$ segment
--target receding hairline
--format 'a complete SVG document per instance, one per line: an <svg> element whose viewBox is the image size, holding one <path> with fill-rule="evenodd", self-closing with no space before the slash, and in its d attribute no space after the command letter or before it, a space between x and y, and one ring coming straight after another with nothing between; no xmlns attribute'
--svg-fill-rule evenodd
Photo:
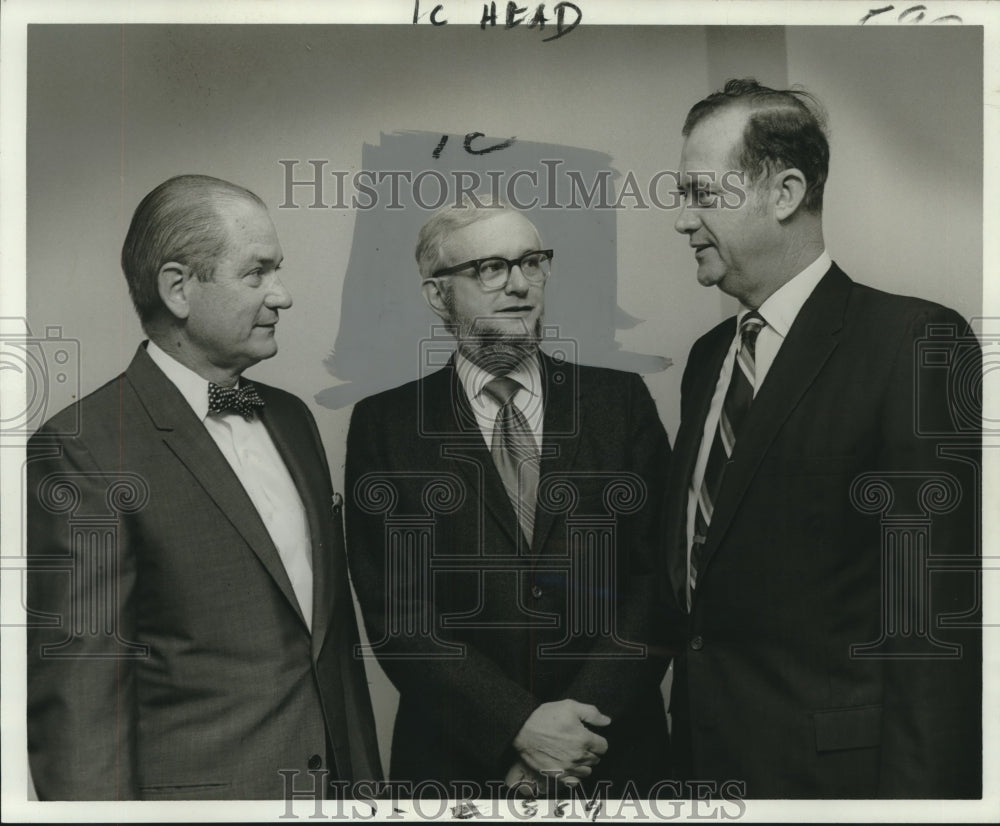
<svg viewBox="0 0 1000 826"><path fill-rule="evenodd" d="M728 151L726 162L735 169L739 166L739 157L745 147L746 135L752 117L756 111L763 111L759 107L755 109L747 99L737 99L707 114L696 122L691 128L682 133L686 142L697 131L703 127L708 128L719 123L723 119L742 116L740 121L735 124L733 141Z"/></svg>
<svg viewBox="0 0 1000 826"><path fill-rule="evenodd" d="M475 226L506 214L515 214L529 226L540 244L541 236L537 226L520 211L501 201L491 202L481 207L470 204L462 207L451 206L443 208L429 218L421 228L418 234L418 244L415 251L419 272L422 278L430 277L430 267L426 273L423 265L432 259L439 266L443 258L444 246L455 234L469 227Z"/></svg>
<svg viewBox="0 0 1000 826"><path fill-rule="evenodd" d="M274 225L269 211L265 203L253 193L248 191L235 191L227 189L218 189L210 193L208 200L215 218L215 229L223 243L224 254L229 252L232 248L234 231L243 217L226 210L225 205L246 205L251 213L262 215L274 229Z"/></svg>
<svg viewBox="0 0 1000 826"><path fill-rule="evenodd" d="M482 225L506 215L513 215L526 227L532 231L536 240L541 244L541 235L534 223L518 211L513 209L501 211L497 211L480 219L474 221L457 228L443 236L438 245L438 254L440 259L445 244L452 240L456 234L465 230Z"/></svg>

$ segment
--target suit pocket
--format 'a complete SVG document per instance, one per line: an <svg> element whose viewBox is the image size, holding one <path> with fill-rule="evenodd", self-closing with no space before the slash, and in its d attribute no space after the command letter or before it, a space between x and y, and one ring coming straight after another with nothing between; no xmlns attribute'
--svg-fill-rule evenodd
<svg viewBox="0 0 1000 826"><path fill-rule="evenodd" d="M866 706L819 711L813 713L816 741L816 748L819 752L878 747L881 742L882 705Z"/></svg>
<svg viewBox="0 0 1000 826"><path fill-rule="evenodd" d="M151 800L213 800L226 799L232 797L232 784L227 782L218 782L216 783L182 784L161 784L144 786L140 787L140 794L142 799Z"/></svg>

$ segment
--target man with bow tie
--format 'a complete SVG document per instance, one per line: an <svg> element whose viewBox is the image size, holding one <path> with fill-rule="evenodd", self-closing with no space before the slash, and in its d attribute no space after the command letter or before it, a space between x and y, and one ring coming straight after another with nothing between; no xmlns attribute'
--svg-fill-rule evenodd
<svg viewBox="0 0 1000 826"><path fill-rule="evenodd" d="M343 549L340 515L318 431L305 403L286 392L241 378L245 369L276 354L275 325L292 300L278 273L284 255L262 200L241 187L208 176L186 175L170 179L147 194L135 211L122 252L122 268L146 335L127 371L51 420L30 441L28 466L29 633L28 736L32 776L40 799L283 799L293 790L325 794L330 781L348 782L381 776L364 668L351 654L358 639ZM79 434L67 436L66 422L79 419Z"/></svg>
<svg viewBox="0 0 1000 826"><path fill-rule="evenodd" d="M571 364L564 353L542 353L544 290L554 260L531 221L502 203L486 207L471 200L437 212L421 229L416 254L425 301L457 340L457 350L443 370L359 402L352 417L347 450L347 521L350 565L373 649L400 693L391 754L391 780L440 784L452 797L504 795L503 784L525 793L549 794L555 782L639 798L669 773L669 740L659 686L668 662L654 635L656 513L670 448L649 392L637 375Z"/></svg>

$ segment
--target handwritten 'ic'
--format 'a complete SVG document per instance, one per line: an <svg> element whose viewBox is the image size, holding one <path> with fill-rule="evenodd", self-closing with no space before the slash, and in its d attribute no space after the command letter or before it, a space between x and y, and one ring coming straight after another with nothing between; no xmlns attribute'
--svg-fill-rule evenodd
<svg viewBox="0 0 1000 826"><path fill-rule="evenodd" d="M495 144L477 149L472 147L472 142L486 135L481 132L473 132L465 135L463 143L464 148L467 153L475 155L482 155L508 148L514 144L517 140L516 136L506 139ZM449 136L446 134L441 136L440 140L432 153L432 158L439 159L444 148L448 140Z"/></svg>

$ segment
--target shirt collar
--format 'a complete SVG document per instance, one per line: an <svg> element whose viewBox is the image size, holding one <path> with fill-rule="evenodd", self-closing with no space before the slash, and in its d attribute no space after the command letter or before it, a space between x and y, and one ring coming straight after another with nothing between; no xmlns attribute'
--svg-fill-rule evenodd
<svg viewBox="0 0 1000 826"><path fill-rule="evenodd" d="M473 406L482 403L481 395L486 384L497 377L462 355L461 351L456 351L455 368L466 394ZM541 398L541 373L537 352L524 359L506 375L519 382L524 389L534 397Z"/></svg>
<svg viewBox="0 0 1000 826"><path fill-rule="evenodd" d="M783 339L806 301L832 265L832 260L825 248L818 258L777 290L763 302L758 311L769 327ZM738 325L750 310L742 306L738 316Z"/></svg>
<svg viewBox="0 0 1000 826"><path fill-rule="evenodd" d="M208 381L167 353L150 340L147 346L147 353L153 361L176 387L191 407L200 420L204 420L208 413Z"/></svg>

